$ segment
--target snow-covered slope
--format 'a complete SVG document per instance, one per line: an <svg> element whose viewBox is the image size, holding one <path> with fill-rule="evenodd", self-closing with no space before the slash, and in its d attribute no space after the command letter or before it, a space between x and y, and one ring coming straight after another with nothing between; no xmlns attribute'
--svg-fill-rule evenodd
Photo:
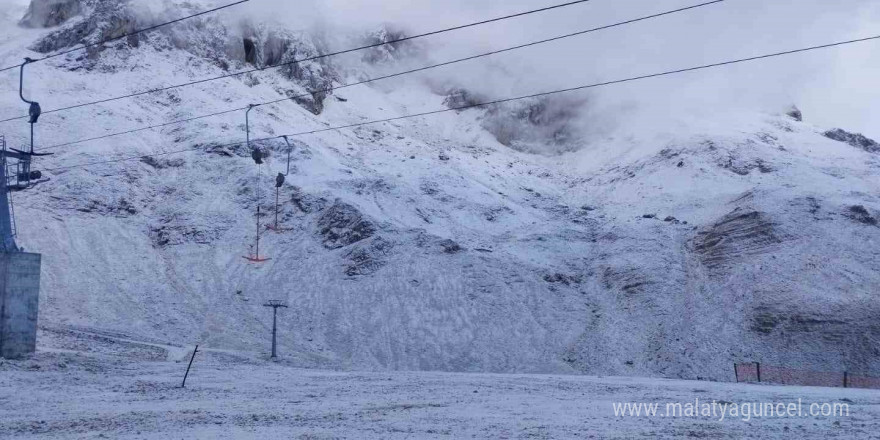
<svg viewBox="0 0 880 440"><path fill-rule="evenodd" d="M355 368L473 371L563 372L731 379L733 361L756 361L810 369L878 374L880 250L877 239L879 155L823 136L824 130L782 115L717 112L694 117L648 134L628 134L625 125L605 138L579 143L577 151L543 157L505 147L486 127L486 110L471 110L296 137L290 175L280 192L283 233L265 233L260 251L273 259L257 266L243 260L254 241L256 204L273 221L274 176L288 167L283 140L265 141L272 154L260 173L244 147L211 147L244 140L244 111L150 131L58 148L36 166L44 170L141 154L152 158L45 172L52 180L15 196L20 245L43 254L42 325L102 328L137 337L239 350L264 351L272 313L261 305L268 299L288 300L292 308L280 312L280 347L301 365ZM228 25L228 15L196 20L85 56L76 53L28 67L28 94L49 109L223 74L325 48L321 39L293 30ZM43 117L37 128L37 144L45 146L296 95L322 85L355 82L376 67L349 62L315 61L296 71L271 70ZM333 91L331 95L262 107L251 112L251 135L263 138L443 108L446 98L417 77ZM4 10L0 65L14 64L38 43L58 38L59 28L17 28L24 6ZM0 115L7 117L25 113L17 97L17 71L0 73ZM0 125L11 145L23 145L28 126L21 121ZM73 28L92 12L88 9L59 29ZM186 154L158 155L194 145L204 146ZM172 8L162 13L176 17L187 10Z"/></svg>

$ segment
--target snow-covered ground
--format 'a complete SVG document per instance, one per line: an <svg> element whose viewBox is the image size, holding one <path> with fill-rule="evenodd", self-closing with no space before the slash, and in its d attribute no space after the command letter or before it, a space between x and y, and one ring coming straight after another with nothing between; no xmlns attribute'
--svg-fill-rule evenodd
<svg viewBox="0 0 880 440"><path fill-rule="evenodd" d="M442 439L459 438L532 439L569 438L622 439L641 438L784 439L880 439L880 394L870 390L782 387L671 380L611 377L409 372L382 373L305 370L289 366L283 359L276 363L245 353L209 351L198 353L185 389L178 388L187 364L187 350L121 340L112 335L62 331L43 331L40 339L47 343L33 359L22 361L0 361L0 438L9 439L258 439L279 438L302 439ZM798 417L702 417L616 417L614 403L697 403L706 403L799 403L806 412L812 403L847 404L850 416L812 416L804 412Z"/></svg>
<svg viewBox="0 0 880 440"><path fill-rule="evenodd" d="M547 156L525 153L502 144L482 125L487 112L476 109L297 137L292 170L281 192L281 221L291 230L265 236L260 249L273 260L257 267L242 260L253 242L257 204L272 218L274 175L287 169L282 140L264 143L273 151L261 176L244 147L213 150L207 146L244 140L244 111L60 148L34 165L52 179L15 196L20 245L44 255L39 323L46 328L89 327L182 345L199 343L215 349L248 350L262 343L272 315L261 303L271 298L289 301L278 344L296 366L369 370L605 374L733 381L733 363L751 361L810 370L879 375L880 249L878 239L880 155L822 136L826 129L782 115L721 109L663 119L654 130L638 130L621 117L607 134L583 140L572 153ZM49 109L195 80L253 67L245 58L243 30L212 16L149 35L134 46L120 40L87 60L76 53L28 66L27 94ZM305 90L304 82L330 80L336 85L407 66L369 66L356 60L336 65L309 64L303 81L270 70L76 110L44 115L37 127L37 148L276 99ZM251 131L257 139L439 109L447 98L418 76L333 91L317 116L312 105L283 102L251 112ZM37 41L60 42L56 29L22 29L15 24L25 7L6 8L0 41L0 66L15 64ZM17 97L18 75L14 70L0 74L0 119L26 111ZM11 147L25 144L28 124L20 121L0 125ZM192 152L70 169L62 168L85 163L187 149ZM290 29L279 31L298 50L314 49L313 37ZM265 43L262 27L246 37Z"/></svg>

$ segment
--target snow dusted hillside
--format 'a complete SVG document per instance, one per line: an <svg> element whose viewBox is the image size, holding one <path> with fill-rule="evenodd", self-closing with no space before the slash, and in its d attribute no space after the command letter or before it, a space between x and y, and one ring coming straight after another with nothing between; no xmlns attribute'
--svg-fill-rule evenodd
<svg viewBox="0 0 880 440"><path fill-rule="evenodd" d="M36 166L44 170L142 154L154 158L44 172L52 180L15 196L20 245L43 254L41 326L107 329L136 338L243 351L265 351L271 313L261 305L268 299L286 299L292 307L280 313L280 351L297 365L369 369L616 374L731 380L733 362L755 361L816 370L879 374L880 200L880 155L856 141L848 143L823 136L825 130L783 115L718 111L676 121L650 133L628 131L625 122L602 138L579 141L560 155L533 154L499 143L498 110L473 110L296 137L291 172L281 193L284 234L267 233L260 249L273 260L257 266L243 260L253 242L257 202L272 220L274 175L287 169L285 146L280 138L262 143L273 152L260 175L244 146L216 149L216 145L244 141L244 111L109 139L58 148ZM28 67L27 94L49 109L175 84L325 52L330 44L308 32L235 23L230 13L198 19L89 54L75 53ZM296 95L325 86L353 82L392 66L398 54L393 51L351 60L319 60L289 69L271 70L43 117L37 128L37 146L46 146ZM449 98L420 77L408 77L259 108L251 113L252 136L263 138L444 108ZM1 11L0 65L13 65L34 49L68 47L79 25L94 42L115 32L81 24L117 14L156 21L188 12L183 6L145 15L100 9L111 2L92 0L60 28L19 27L26 5L7 5ZM0 114L4 118L26 113L17 96L18 73L0 73ZM0 125L11 146L25 144L28 125L20 121ZM557 142L562 125L539 118L520 121L543 126ZM194 145L203 146L190 153L158 155Z"/></svg>

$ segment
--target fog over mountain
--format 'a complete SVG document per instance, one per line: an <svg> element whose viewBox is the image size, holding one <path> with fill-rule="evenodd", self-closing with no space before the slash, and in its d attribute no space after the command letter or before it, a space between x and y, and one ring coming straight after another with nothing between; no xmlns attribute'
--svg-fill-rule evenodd
<svg viewBox="0 0 880 440"><path fill-rule="evenodd" d="M430 75L448 76L501 96L584 84L876 35L873 24L880 20L880 5L870 0L846 0L831 2L820 0L785 1L737 0L682 14L500 55L487 62L474 62ZM613 87L593 92L597 113L621 112L629 130L635 117L653 127L666 125L665 117L713 108L717 111L734 106L773 112L795 103L816 123L833 125L843 117L852 128L880 138L876 122L880 117L880 92L873 86L874 74L880 67L880 52L871 43ZM443 1L316 1L305 7L267 0L247 6L262 19L279 19L305 27L313 25L344 29L369 29L390 22L413 34L548 5L530 0L473 2L461 0ZM586 4L428 38L433 58L440 60L460 57L700 3L696 1L670 0L661 2L641 0L622 2L595 0ZM497 74L497 65L519 73L510 78Z"/></svg>

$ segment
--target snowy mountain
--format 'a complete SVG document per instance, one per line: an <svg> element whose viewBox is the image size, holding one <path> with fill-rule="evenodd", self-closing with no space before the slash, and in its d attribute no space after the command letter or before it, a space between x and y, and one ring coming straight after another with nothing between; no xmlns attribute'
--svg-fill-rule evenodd
<svg viewBox="0 0 880 440"><path fill-rule="evenodd" d="M297 365L365 369L581 373L731 380L733 362L756 361L815 370L879 374L880 200L880 156L873 141L833 127L817 127L787 115L718 110L679 120L650 133L628 131L625 123L600 137L584 136L573 122L586 117L584 95L455 112L290 138L295 145L278 215L286 231L264 233L260 251L272 260L255 266L241 257L253 252L258 204L265 224L274 222L274 176L287 170L286 144L280 138L257 143L271 153L259 170L245 146L244 110L179 125L56 148L36 165L51 180L14 196L20 246L44 254L40 326L99 328L138 338L243 351L265 351L272 313L261 305L268 299L285 299L292 307L279 313L281 351ZM311 94L390 71L426 54L416 45L339 58L327 58L44 116L37 127L37 146L43 147L289 97L295 98L251 111L251 137L266 138L445 108L480 97L480 91L417 76ZM252 23L229 13L202 17L86 52L76 52L27 67L27 93L47 110L313 56L337 49L321 32ZM197 2L167 2L153 11L117 0L33 1L33 5L4 6L0 65L102 39L205 8ZM18 71L0 73L0 117L19 116L27 109L17 98ZM22 120L0 125L11 146L25 145L28 127ZM64 167L142 155L142 159L74 168ZM360 42L393 38L394 32L381 30ZM181 155L163 153L200 146Z"/></svg>

